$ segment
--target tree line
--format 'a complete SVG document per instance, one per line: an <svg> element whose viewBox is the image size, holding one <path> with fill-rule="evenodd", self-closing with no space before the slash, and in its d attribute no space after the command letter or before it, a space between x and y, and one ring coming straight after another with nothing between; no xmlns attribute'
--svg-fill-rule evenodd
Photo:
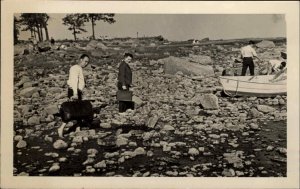
<svg viewBox="0 0 300 189"><path fill-rule="evenodd" d="M21 31L30 31L31 37L36 39L39 41L49 40L48 21L52 19L48 14L44 13L22 13L18 18L14 15L14 44L18 43L18 38ZM81 13L77 14L66 14L66 16L62 18L63 24L68 27L68 30L72 32L75 42L78 38L77 35L87 31L83 28L87 22L91 22L92 26L92 36L91 34L92 39L95 39L95 26L97 21L102 21L111 24L117 22L114 18L115 14L104 13L100 14L84 14ZM45 33L45 38L44 36Z"/></svg>

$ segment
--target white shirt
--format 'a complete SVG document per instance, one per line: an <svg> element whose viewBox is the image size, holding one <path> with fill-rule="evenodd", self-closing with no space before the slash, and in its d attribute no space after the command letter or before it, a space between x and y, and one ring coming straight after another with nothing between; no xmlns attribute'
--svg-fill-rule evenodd
<svg viewBox="0 0 300 189"><path fill-rule="evenodd" d="M83 89L85 85L83 73L82 67L78 65L73 65L70 69L69 74L69 78L67 82L68 86L73 89L74 95L77 95L77 89L82 90L84 90Z"/></svg>
<svg viewBox="0 0 300 189"><path fill-rule="evenodd" d="M250 57L257 56L257 55L254 49L249 45L246 46L241 48L241 53L244 59L244 57Z"/></svg>
<svg viewBox="0 0 300 189"><path fill-rule="evenodd" d="M276 71L279 71L279 67L281 66L281 61L279 60L270 60L269 63L270 63L272 68Z"/></svg>

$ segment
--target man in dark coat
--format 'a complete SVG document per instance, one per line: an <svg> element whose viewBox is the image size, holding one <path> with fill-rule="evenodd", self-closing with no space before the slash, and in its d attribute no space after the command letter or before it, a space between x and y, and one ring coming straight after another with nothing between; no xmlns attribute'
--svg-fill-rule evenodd
<svg viewBox="0 0 300 189"><path fill-rule="evenodd" d="M129 53L125 53L124 58L120 64L119 67L118 79L118 83L117 84L118 90L122 90L129 91L130 86L131 88L132 80L132 72L130 66L127 64L130 63L133 57L133 55ZM119 101L119 112L125 112L127 109L132 108L132 102L124 101Z"/></svg>

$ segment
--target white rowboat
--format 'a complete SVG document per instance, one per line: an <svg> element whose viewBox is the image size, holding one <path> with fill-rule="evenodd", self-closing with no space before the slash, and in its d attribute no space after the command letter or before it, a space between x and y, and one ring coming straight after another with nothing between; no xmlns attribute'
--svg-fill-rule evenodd
<svg viewBox="0 0 300 189"><path fill-rule="evenodd" d="M286 79L278 81L273 81L275 82L269 81L274 78L274 75L259 75L257 76L221 76L219 77L220 83L221 83L225 94L231 96L247 96L266 97L270 97L278 95L287 95Z"/></svg>

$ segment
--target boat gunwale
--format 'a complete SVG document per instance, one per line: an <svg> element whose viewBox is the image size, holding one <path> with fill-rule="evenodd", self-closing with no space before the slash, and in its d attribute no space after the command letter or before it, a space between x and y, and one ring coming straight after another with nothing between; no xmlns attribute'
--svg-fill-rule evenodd
<svg viewBox="0 0 300 189"><path fill-rule="evenodd" d="M220 80L223 79L230 80L238 82L250 83L257 84L273 85L286 85L286 83L275 83L277 82L271 83L265 83L259 82L247 81L236 79L228 78L225 76L226 77L222 76L219 76ZM236 77L234 76L228 76L231 77Z"/></svg>

